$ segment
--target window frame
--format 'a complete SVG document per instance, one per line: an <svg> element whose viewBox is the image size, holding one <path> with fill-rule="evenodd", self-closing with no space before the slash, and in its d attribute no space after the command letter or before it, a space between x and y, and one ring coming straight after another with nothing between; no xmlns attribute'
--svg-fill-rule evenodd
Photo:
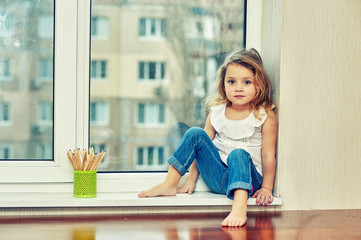
<svg viewBox="0 0 361 240"><path fill-rule="evenodd" d="M73 24L79 16L77 12L79 2L70 0L56 0L54 8L54 23L56 31L54 33L54 67L56 70L54 73L54 120L54 132L53 161L35 160L18 160L0 161L0 183L4 184L9 183L20 183L68 182L72 182L72 171L68 160L64 157L67 150L75 146L76 138L76 121L77 107L74 103L77 97L77 71L76 66L78 61L77 56L77 26Z"/></svg>
<svg viewBox="0 0 361 240"><path fill-rule="evenodd" d="M73 172L70 164L65 154L68 149L79 148L87 148L89 139L89 87L90 33L90 1L84 0L56 0L55 12L56 16L55 21L55 65L54 72L55 84L54 115L54 162L35 161L31 162L22 161L0 162L0 176L1 192L15 191L20 192L67 192L72 191ZM136 192L150 187L164 179L166 172L133 173L128 172L124 173L98 173L98 192ZM262 0L247 1L247 9L246 48L253 47L260 50L260 45L248 43L261 43L261 38L260 32L253 29L261 29L262 18ZM66 98L61 98L61 94L65 94ZM168 154L167 149L164 149L164 154ZM41 190L37 184L41 182ZM255 21L258 26L253 26Z"/></svg>

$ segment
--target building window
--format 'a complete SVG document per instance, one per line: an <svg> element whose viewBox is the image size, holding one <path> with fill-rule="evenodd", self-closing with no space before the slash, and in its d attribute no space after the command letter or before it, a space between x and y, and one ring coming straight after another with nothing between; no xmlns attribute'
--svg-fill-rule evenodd
<svg viewBox="0 0 361 240"><path fill-rule="evenodd" d="M143 124L164 124L165 122L165 105L163 104L143 103L139 103L141 104L138 104L138 123Z"/></svg>
<svg viewBox="0 0 361 240"><path fill-rule="evenodd" d="M0 144L0 159L3 160L11 159L12 157L12 153L10 152L12 152L11 148L12 149L10 145L8 144Z"/></svg>
<svg viewBox="0 0 361 240"><path fill-rule="evenodd" d="M152 80L150 81L159 80L163 80L165 77L165 63L163 62L145 62L141 61L140 63L139 61L139 80Z"/></svg>
<svg viewBox="0 0 361 240"><path fill-rule="evenodd" d="M42 81L52 81L53 77L53 59L49 58L41 58L39 61L39 77L41 80Z"/></svg>
<svg viewBox="0 0 361 240"><path fill-rule="evenodd" d="M108 155L111 153L108 150L107 145L104 143L94 143L90 146L93 147L95 153L99 153L103 151L107 152L106 153L100 164L98 168L101 169L107 168L109 165L109 159Z"/></svg>
<svg viewBox="0 0 361 240"><path fill-rule="evenodd" d="M139 23L139 35L140 37L151 38L162 38L166 37L167 31L167 23L165 19L155 18L140 18Z"/></svg>
<svg viewBox="0 0 361 240"><path fill-rule="evenodd" d="M12 76L11 66L11 62L10 59L1 59L0 57L0 81L10 81Z"/></svg>
<svg viewBox="0 0 361 240"><path fill-rule="evenodd" d="M41 38L48 39L52 39L53 37L53 27L54 29L53 15L42 15L44 16L39 16L38 21L38 36Z"/></svg>
<svg viewBox="0 0 361 240"><path fill-rule="evenodd" d="M39 105L39 122L40 124L51 125L53 120L53 106L52 102L40 102Z"/></svg>
<svg viewBox="0 0 361 240"><path fill-rule="evenodd" d="M51 159L53 158L52 153L53 155L52 144L42 143L38 143L36 146L36 158L41 159Z"/></svg>
<svg viewBox="0 0 361 240"><path fill-rule="evenodd" d="M108 103L104 102L92 102L90 105L90 122L98 125L107 125L109 121L109 108Z"/></svg>
<svg viewBox="0 0 361 240"><path fill-rule="evenodd" d="M103 80L107 78L107 62L104 60L94 60L92 61L91 62L91 78L94 79L99 80Z"/></svg>
<svg viewBox="0 0 361 240"><path fill-rule="evenodd" d="M137 168L141 167L148 168L152 168L157 167L164 168L165 163L164 158L164 147L162 146L140 146L142 147L137 147L137 157L136 166Z"/></svg>
<svg viewBox="0 0 361 240"><path fill-rule="evenodd" d="M0 37L4 38L11 37L14 33L14 14L6 11L0 10Z"/></svg>
<svg viewBox="0 0 361 240"><path fill-rule="evenodd" d="M97 38L106 39L108 38L109 26L109 21L107 17L103 17L93 16L91 19L91 36Z"/></svg>
<svg viewBox="0 0 361 240"><path fill-rule="evenodd" d="M7 125L11 123L10 112L11 111L10 107L10 103L0 103L0 125Z"/></svg>

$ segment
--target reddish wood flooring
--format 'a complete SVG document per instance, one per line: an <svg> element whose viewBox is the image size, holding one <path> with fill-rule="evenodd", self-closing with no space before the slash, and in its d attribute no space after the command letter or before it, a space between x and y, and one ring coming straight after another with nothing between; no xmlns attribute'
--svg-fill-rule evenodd
<svg viewBox="0 0 361 240"><path fill-rule="evenodd" d="M0 239L14 240L25 239L34 239L79 240L138 239L174 240L179 239L191 240L200 239L215 239L246 240L257 239L264 240L273 239L282 240L301 239L310 240L315 239L319 240L326 239L361 239L361 210L335 210L331 211L299 211L269 212L249 212L246 226L239 228L221 228L220 223L227 214L203 214L187 215L183 214L173 215L119 216L74 217L48 218L0 218Z"/></svg>

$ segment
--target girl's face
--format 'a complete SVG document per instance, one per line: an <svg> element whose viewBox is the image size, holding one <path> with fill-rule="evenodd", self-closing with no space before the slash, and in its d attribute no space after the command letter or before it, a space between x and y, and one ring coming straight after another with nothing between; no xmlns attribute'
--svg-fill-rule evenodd
<svg viewBox="0 0 361 240"><path fill-rule="evenodd" d="M251 101L255 98L256 90L254 84L254 73L249 69L241 65L237 64L229 64L227 67L225 76L224 81L224 87L226 95L229 101L232 102L232 106L237 107L249 107Z"/></svg>

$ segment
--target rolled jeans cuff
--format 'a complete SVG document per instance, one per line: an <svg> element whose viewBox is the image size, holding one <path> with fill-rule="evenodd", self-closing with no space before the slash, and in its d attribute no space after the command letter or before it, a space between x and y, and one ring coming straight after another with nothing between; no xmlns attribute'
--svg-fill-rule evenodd
<svg viewBox="0 0 361 240"><path fill-rule="evenodd" d="M249 192L249 196L252 190L252 184L250 183L242 182L238 181L238 182L231 183L228 187L227 192L227 197L232 200L234 200L234 196L233 191L237 189L241 189L246 190Z"/></svg>
<svg viewBox="0 0 361 240"><path fill-rule="evenodd" d="M168 159L168 163L172 165L180 174L182 177L187 171L187 170L173 155Z"/></svg>

